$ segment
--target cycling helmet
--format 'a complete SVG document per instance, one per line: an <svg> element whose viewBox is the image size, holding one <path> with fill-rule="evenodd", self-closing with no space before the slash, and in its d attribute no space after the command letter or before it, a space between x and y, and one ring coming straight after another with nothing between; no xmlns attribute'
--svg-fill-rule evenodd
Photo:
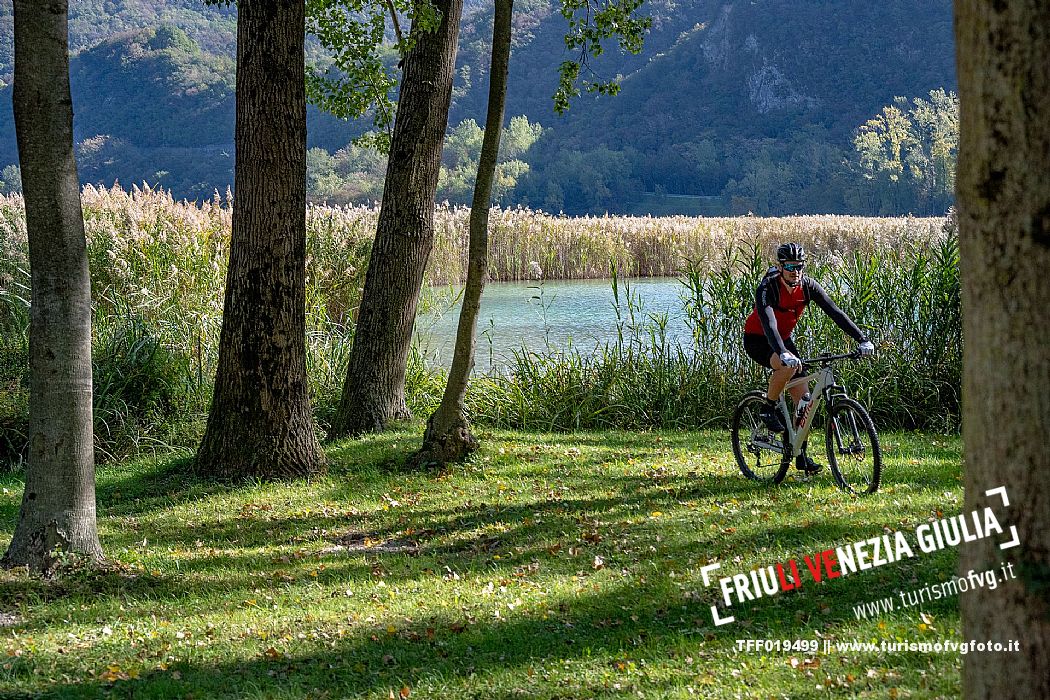
<svg viewBox="0 0 1050 700"><path fill-rule="evenodd" d="M779 246L777 250L777 260L782 263L787 262L806 262L806 252L802 245L795 243L786 243Z"/></svg>
<svg viewBox="0 0 1050 700"><path fill-rule="evenodd" d="M806 259L806 253L802 245L795 243L786 243L779 246L777 250L777 254L778 262L782 265L789 263L805 263ZM803 276L800 272L795 278L794 282L789 281L787 277L782 277L785 284L792 288L798 287L802 281Z"/></svg>

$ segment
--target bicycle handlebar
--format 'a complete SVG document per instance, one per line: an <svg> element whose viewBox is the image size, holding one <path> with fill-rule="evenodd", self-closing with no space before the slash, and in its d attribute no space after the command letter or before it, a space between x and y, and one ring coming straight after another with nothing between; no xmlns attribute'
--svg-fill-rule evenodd
<svg viewBox="0 0 1050 700"><path fill-rule="evenodd" d="M836 355L822 354L813 358L803 359L800 360L802 364L824 365L836 361L847 359L856 359L861 357L859 350L855 350L855 351L845 354Z"/></svg>

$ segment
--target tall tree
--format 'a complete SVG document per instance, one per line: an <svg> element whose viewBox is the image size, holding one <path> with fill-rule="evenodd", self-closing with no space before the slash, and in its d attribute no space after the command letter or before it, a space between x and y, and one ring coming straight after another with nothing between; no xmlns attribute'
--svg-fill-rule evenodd
<svg viewBox="0 0 1050 700"><path fill-rule="evenodd" d="M242 0L238 2L236 116L235 135L236 158L235 191L231 249L214 395L206 430L197 458L198 471L223 478L302 476L322 470L325 460L314 432L305 365L306 126L305 115L305 17L303 0Z"/></svg>
<svg viewBox="0 0 1050 700"><path fill-rule="evenodd" d="M894 210L912 206L918 214L942 214L952 201L958 142L958 96L939 88L929 92L930 99L914 98L910 103L905 97L897 97L877 115L858 128L853 141L859 168L865 179L871 182L870 190L876 197L887 197L883 204Z"/></svg>
<svg viewBox="0 0 1050 700"><path fill-rule="evenodd" d="M474 367L476 339L476 324L487 272L488 254L488 225L493 181L496 169L503 123L511 40L511 24L513 0L495 0L490 79L485 133L483 139L469 220L468 270L459 320L452 364L441 403L428 422L421 449L414 458L421 463L443 463L460 459L478 448L479 443L471 431L464 404L469 377Z"/></svg>
<svg viewBox="0 0 1050 700"><path fill-rule="evenodd" d="M381 210L360 307L358 323L341 400L333 425L333 437L382 430L391 419L410 417L405 398L406 365L423 273L433 242L433 208L452 85L462 0L444 0L435 3L442 20L434 33L419 34L414 20L412 48L406 56ZM581 79L581 69L592 75L588 60L603 53L602 40L616 36L622 49L638 54L651 18L634 16L644 0L561 0L561 13L569 24L565 40L567 48L578 52L576 59L563 62L559 68L559 86L553 98L556 112L565 112L572 98L580 94L579 86L592 93L617 94L619 81Z"/></svg>
<svg viewBox="0 0 1050 700"><path fill-rule="evenodd" d="M405 58L380 214L364 287L347 374L338 411L333 422L333 436L380 430L391 420L410 416L405 398L406 364L424 270L433 244L435 196L451 96L463 0L439 0L433 3L440 15L440 23L434 31L421 31L414 20L412 27L413 43Z"/></svg>
<svg viewBox="0 0 1050 700"><path fill-rule="evenodd" d="M74 154L68 54L67 1L41 2L17 0L14 4L15 55L13 103L28 233L31 277L29 453L24 494L13 538L2 562L6 566L28 566L39 571L49 568L56 549L83 554L96 560L102 557L96 523L92 413L91 324L90 281L79 186Z"/></svg>
<svg viewBox="0 0 1050 700"><path fill-rule="evenodd" d="M964 329L963 423L966 510L993 505L1008 525L1016 525L1020 546L1001 551L995 537L966 544L961 554L961 571L999 569L1004 562L1012 563L1017 578L990 589L961 596L964 639L1020 642L1019 653L972 653L964 659L963 686L968 698L1050 698L1050 466L1046 444L1050 426L1050 351L1039 335L1046 322L1046 303L1050 298L1050 108L1050 4L1039 0L958 0L955 5L960 108L960 142L957 180ZM1007 487L1008 509L985 492L1001 485Z"/></svg>

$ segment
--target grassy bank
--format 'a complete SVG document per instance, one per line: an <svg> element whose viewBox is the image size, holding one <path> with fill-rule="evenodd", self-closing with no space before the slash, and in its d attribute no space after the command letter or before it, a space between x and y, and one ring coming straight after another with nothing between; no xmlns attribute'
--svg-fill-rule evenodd
<svg viewBox="0 0 1050 700"><path fill-rule="evenodd" d="M852 606L951 578L957 561L953 548L733 607L738 622L716 628L708 612L718 593L704 586L699 568L717 560L730 575L897 530L961 511L961 441L916 433L884 435L885 483L877 497L854 501L837 490L828 474L771 490L746 481L737 473L724 432L586 432L573 435L496 431L484 434L484 448L470 463L439 474L404 474L399 463L416 444L422 425L409 424L389 434L331 446L332 472L319 481L232 487L194 481L179 458L106 466L99 472L99 527L112 564L101 574L70 568L53 582L0 571L0 612L10 625L0 629L0 693L3 697L106 698L515 698L956 697L961 692L957 654L838 652L737 652L736 639L826 639L834 641L959 641L957 597L857 622ZM0 503L4 524L13 523L22 484L6 474Z"/></svg>

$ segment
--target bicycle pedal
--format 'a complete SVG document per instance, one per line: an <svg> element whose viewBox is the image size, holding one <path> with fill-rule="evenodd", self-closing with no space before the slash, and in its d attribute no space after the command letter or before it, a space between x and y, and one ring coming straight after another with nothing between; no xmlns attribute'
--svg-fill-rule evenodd
<svg viewBox="0 0 1050 700"><path fill-rule="evenodd" d="M753 439L751 445L755 448L762 450L783 451L783 445L778 440L762 439Z"/></svg>

